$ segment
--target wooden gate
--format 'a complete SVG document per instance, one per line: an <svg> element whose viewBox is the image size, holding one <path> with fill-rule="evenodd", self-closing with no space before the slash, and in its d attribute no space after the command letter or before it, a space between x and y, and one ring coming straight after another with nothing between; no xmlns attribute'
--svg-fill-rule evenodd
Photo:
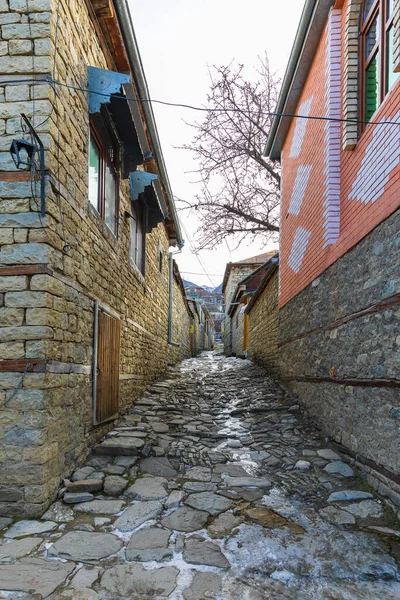
<svg viewBox="0 0 400 600"><path fill-rule="evenodd" d="M120 321L100 309L96 306L97 344L94 363L95 368L94 401L94 423L98 424L117 416L119 405L119 372L120 350Z"/></svg>

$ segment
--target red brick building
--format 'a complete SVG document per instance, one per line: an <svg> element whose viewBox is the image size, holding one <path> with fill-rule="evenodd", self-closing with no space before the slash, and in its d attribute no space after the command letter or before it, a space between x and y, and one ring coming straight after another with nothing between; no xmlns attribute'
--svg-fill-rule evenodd
<svg viewBox="0 0 400 600"><path fill-rule="evenodd" d="M267 143L266 154L282 163L282 181L279 304L279 339L281 374L292 386L329 433L366 464L372 465L375 475L385 469L385 480L379 479L383 492L389 486L399 494L394 497L400 507L400 485L395 475L400 469L400 361L399 357L400 247L400 95L400 0L306 0L276 112L298 117L275 117Z"/></svg>

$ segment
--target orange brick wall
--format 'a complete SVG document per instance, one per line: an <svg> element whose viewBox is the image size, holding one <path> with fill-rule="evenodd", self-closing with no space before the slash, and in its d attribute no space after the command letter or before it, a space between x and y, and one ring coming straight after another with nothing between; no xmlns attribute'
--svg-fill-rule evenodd
<svg viewBox="0 0 400 600"><path fill-rule="evenodd" d="M281 157L283 173L282 196L282 220L280 262L280 284L279 307L283 306L296 295L400 206L400 167L398 158L400 141L400 125L380 125L381 135L373 125L368 126L362 133L354 150L337 152L340 159L340 236L332 245L325 246L324 205L327 190L326 175L327 144L326 139L326 122L307 120L301 151L297 154L291 150L297 121L294 118L284 144ZM327 23L296 110L301 110L301 106L312 97L309 115L327 116L327 89L326 68L328 41L328 27ZM388 179L383 188L383 193L374 201L366 201L365 193L358 194L357 199L348 199L361 167L364 158L363 170L365 177L372 176L370 188L376 185L377 175L383 164L389 166ZM297 214L288 214L298 168L305 165L312 167L301 206ZM374 116L373 121L399 119L397 113L400 106L400 86L398 81ZM288 262L298 226L310 233L305 252L297 272L290 267ZM343 50L345 19L348 0L345 0L341 15L341 73L344 73ZM374 135L379 137L371 147ZM341 91L341 102L343 106L343 91ZM393 134L394 127L398 133Z"/></svg>

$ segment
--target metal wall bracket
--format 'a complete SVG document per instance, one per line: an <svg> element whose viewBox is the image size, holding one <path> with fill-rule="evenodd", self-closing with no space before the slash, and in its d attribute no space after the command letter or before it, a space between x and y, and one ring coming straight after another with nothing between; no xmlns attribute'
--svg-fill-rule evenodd
<svg viewBox="0 0 400 600"><path fill-rule="evenodd" d="M158 179L158 175L150 173L143 171L135 171L130 173L129 180L130 178L130 197L132 201L139 199L139 195L145 192L145 188L151 185L153 181Z"/></svg>
<svg viewBox="0 0 400 600"><path fill-rule="evenodd" d="M88 89L90 90L88 96L89 114L96 114L100 112L101 106L103 104L111 103L111 95L122 91L122 86L130 82L130 75L102 69L96 67L88 66Z"/></svg>

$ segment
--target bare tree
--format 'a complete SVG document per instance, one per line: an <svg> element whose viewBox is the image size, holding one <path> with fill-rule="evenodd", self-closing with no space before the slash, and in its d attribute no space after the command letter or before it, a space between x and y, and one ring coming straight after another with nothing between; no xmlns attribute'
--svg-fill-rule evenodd
<svg viewBox="0 0 400 600"><path fill-rule="evenodd" d="M246 238L251 240L261 235L265 242L276 237L279 227L279 201L280 171L278 165L262 155L271 124L278 93L279 81L270 70L267 55L260 62L258 82L252 83L245 79L242 65L231 64L224 67L212 67L210 71L211 87L207 99L208 112L203 122L187 123L196 131L192 143L181 148L192 152L199 168L193 172L199 174L200 192L193 200L177 199L185 208L198 210L201 223L198 233L197 250L213 248L227 238L234 237L237 244Z"/></svg>

